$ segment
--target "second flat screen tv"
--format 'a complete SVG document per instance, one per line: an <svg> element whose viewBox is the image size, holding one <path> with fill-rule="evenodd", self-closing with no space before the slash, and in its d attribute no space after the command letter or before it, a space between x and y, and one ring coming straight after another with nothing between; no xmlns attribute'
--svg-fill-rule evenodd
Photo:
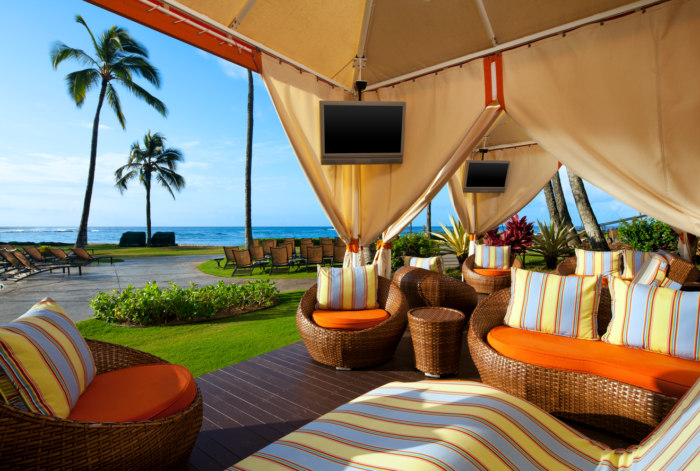
<svg viewBox="0 0 700 471"><path fill-rule="evenodd" d="M320 103L321 147L321 165L386 164L402 163L403 159L404 130L405 126L405 102L363 102L325 101Z"/></svg>
<svg viewBox="0 0 700 471"><path fill-rule="evenodd" d="M505 191L508 172L510 161L480 161L474 160L466 162L463 191L477 193L501 193Z"/></svg>

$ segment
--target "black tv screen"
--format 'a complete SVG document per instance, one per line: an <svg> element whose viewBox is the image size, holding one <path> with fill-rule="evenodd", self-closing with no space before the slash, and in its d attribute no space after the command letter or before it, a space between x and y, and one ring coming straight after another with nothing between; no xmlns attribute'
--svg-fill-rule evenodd
<svg viewBox="0 0 700 471"><path fill-rule="evenodd" d="M321 102L321 130L322 164L340 165L346 164L402 163L405 114L405 103L401 102Z"/></svg>
<svg viewBox="0 0 700 471"><path fill-rule="evenodd" d="M464 192L504 192L506 183L509 165L510 161L478 161L467 161L465 172L465 179Z"/></svg>

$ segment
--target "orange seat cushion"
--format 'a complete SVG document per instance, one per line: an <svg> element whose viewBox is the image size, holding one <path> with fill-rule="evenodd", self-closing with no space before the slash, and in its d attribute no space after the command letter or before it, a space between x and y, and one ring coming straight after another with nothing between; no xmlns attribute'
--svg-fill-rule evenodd
<svg viewBox="0 0 700 471"><path fill-rule="evenodd" d="M593 374L630 384L680 398L700 377L700 362L670 356L637 349L609 344L601 341L578 339L519 329L506 326L499 326L490 331L487 339L492 348L507 357L530 364L562 370Z"/></svg>
<svg viewBox="0 0 700 471"><path fill-rule="evenodd" d="M483 276L511 276L511 269L498 269L478 268L474 268L473 271Z"/></svg>
<svg viewBox="0 0 700 471"><path fill-rule="evenodd" d="M389 318L389 314L383 309L373 309L369 310L346 311L334 310L316 310L311 314L315 323L324 328L340 330L364 330L375 326Z"/></svg>
<svg viewBox="0 0 700 471"><path fill-rule="evenodd" d="M170 416L185 410L193 401L196 395L197 387L193 377L187 368L179 365L165 364L149 364L126 368L97 375L77 401L68 418L74 420L97 422L133 422L156 419Z"/></svg>

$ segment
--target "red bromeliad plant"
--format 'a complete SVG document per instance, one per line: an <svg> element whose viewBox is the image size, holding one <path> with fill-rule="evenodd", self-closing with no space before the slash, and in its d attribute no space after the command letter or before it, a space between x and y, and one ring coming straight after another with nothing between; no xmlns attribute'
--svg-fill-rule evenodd
<svg viewBox="0 0 700 471"><path fill-rule="evenodd" d="M520 218L517 214L505 223L506 230L499 234L497 227L484 234L483 241L485 245L494 246L510 246L512 254L524 254L529 246L533 245L532 238L535 232L533 231L534 223L527 223L527 217Z"/></svg>

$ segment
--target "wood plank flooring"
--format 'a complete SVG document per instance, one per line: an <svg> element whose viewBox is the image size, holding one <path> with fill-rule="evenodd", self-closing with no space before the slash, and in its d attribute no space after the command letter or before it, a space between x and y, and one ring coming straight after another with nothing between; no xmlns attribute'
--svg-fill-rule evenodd
<svg viewBox="0 0 700 471"><path fill-rule="evenodd" d="M311 360L303 342L298 342L196 378L204 399L204 418L203 425L190 460L189 470L207 471L224 469L320 416L373 389L393 381L418 381L426 378L423 374L414 369L412 344L409 336L405 334L392 361L378 367L349 371L339 371ZM628 439L575 423L568 423L590 437L616 448L632 445ZM464 335L460 371L447 379L480 380L478 373L466 347L466 331Z"/></svg>

